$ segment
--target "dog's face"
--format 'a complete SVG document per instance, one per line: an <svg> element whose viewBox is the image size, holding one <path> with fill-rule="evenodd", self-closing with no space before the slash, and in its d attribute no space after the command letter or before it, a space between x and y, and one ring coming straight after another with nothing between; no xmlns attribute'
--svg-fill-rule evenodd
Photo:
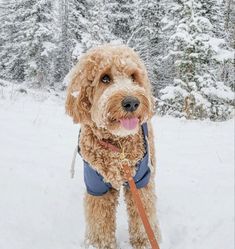
<svg viewBox="0 0 235 249"><path fill-rule="evenodd" d="M134 134L138 131L141 124L151 118L153 111L153 104L150 84L147 75L146 69L136 53L130 48L123 46L117 46L105 45L89 51L83 56L78 64L74 67L72 80L68 88L68 93L66 103L66 112L73 117L75 123L91 124L95 124L97 128L102 128L107 130L114 135L123 136Z"/></svg>

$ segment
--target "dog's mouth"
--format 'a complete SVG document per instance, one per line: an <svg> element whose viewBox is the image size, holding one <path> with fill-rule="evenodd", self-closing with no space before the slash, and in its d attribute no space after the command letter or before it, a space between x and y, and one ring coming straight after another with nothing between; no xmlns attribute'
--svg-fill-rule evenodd
<svg viewBox="0 0 235 249"><path fill-rule="evenodd" d="M113 127L117 128L118 126L130 131L136 129L140 122L140 117L122 117L124 118L117 119L111 118L113 119L109 119L109 122Z"/></svg>
<svg viewBox="0 0 235 249"><path fill-rule="evenodd" d="M139 119L136 117L132 117L134 118L128 118L120 119L120 123L123 128L127 130L131 130L136 129L136 128L139 123Z"/></svg>

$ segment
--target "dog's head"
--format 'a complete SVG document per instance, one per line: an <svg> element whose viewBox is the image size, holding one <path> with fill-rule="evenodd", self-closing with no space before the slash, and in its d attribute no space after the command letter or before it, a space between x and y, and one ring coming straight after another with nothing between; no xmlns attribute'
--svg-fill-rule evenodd
<svg viewBox="0 0 235 249"><path fill-rule="evenodd" d="M69 115L72 116L75 123L81 123L90 125L94 125L98 128L107 130L114 135L123 136L134 134L138 131L140 125L150 119L153 113L153 100L151 92L151 88L145 67L136 53L131 49L125 46L120 46L105 45L88 51L80 60L78 64L74 67L70 84L69 84L66 103L66 110Z"/></svg>

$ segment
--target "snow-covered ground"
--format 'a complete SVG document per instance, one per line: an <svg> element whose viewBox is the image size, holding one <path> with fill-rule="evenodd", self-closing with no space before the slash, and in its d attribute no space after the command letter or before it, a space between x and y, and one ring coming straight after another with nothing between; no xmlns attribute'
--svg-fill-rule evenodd
<svg viewBox="0 0 235 249"><path fill-rule="evenodd" d="M84 248L83 243L84 234L83 195L85 190L83 182L81 158L77 157L75 179L71 180L69 176L70 165L77 138L79 127L73 124L70 118L65 115L62 98L52 96L48 93L41 96L30 94L26 96L15 95L15 89L6 93L3 87L0 93L0 249L75 249ZM156 181L157 185L159 217L163 238L161 249L234 249L234 244L234 145L234 120L221 123L179 120L171 118L163 118L155 117L153 121L155 129L158 170ZM121 199L117 217L118 222L117 235L119 245L121 249L129 249L127 224L125 206Z"/></svg>

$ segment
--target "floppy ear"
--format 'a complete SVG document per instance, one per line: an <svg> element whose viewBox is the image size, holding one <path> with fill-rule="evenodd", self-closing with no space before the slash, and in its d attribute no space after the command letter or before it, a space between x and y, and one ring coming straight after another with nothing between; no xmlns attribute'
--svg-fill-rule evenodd
<svg viewBox="0 0 235 249"><path fill-rule="evenodd" d="M73 118L74 123L88 123L91 121L90 114L91 102L93 87L92 89L91 82L87 79L86 74L86 70L82 69L81 68L80 64L77 64L71 73L71 80L68 87L67 92L66 105L65 103L66 113L69 115Z"/></svg>

